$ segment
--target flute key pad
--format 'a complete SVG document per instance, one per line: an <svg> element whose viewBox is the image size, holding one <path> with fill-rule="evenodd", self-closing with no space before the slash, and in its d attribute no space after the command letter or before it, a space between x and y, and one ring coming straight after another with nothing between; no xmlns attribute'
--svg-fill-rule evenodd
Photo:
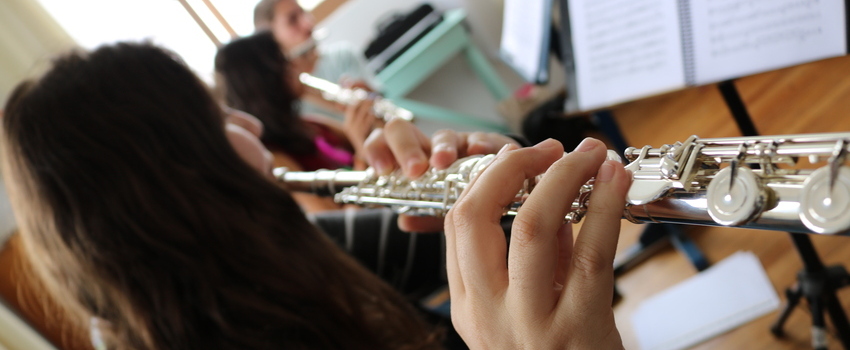
<svg viewBox="0 0 850 350"><path fill-rule="evenodd" d="M825 166L814 171L804 182L800 200L800 219L812 232L829 234L842 232L850 229L850 170L845 166L840 167L831 192L830 188L830 166Z"/></svg>
<svg viewBox="0 0 850 350"><path fill-rule="evenodd" d="M766 200L766 195L757 175L750 169L746 167L738 167L734 179L732 175L732 167L726 167L718 172L708 186L706 196L709 214L716 223L727 226L733 226L745 224L760 214ZM730 190L730 181L734 183Z"/></svg>

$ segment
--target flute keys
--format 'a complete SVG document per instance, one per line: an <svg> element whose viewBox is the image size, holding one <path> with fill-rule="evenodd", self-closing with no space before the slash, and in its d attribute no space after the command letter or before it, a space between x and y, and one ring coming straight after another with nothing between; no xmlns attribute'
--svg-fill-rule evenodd
<svg viewBox="0 0 850 350"><path fill-rule="evenodd" d="M732 167L728 167L719 171L708 185L706 197L709 215L716 223L727 226L733 226L747 223L760 214L766 201L767 196L763 187L756 174L750 169L746 167L739 167L734 178L732 178ZM734 182L731 187L729 182Z"/></svg>
<svg viewBox="0 0 850 350"><path fill-rule="evenodd" d="M838 233L850 229L850 169L844 166L840 168L830 191L830 166L825 166L814 171L804 182L800 199L800 217L805 226L814 232L826 234Z"/></svg>

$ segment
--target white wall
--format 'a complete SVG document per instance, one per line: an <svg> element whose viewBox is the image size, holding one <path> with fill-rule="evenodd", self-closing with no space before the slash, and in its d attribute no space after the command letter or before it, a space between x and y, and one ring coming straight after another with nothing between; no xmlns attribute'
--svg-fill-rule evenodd
<svg viewBox="0 0 850 350"><path fill-rule="evenodd" d="M64 31L35 0L1 0L0 5L0 110L4 104L8 95L19 82L28 76L37 75L49 66L49 58L52 54L63 51L73 46L74 42Z"/></svg>
<svg viewBox="0 0 850 350"><path fill-rule="evenodd" d="M29 76L36 75L48 67L50 56L74 46L74 42L35 0L0 0L0 109L4 106L9 93L20 81ZM0 246L5 242L15 225L5 188L0 177Z"/></svg>
<svg viewBox="0 0 850 350"><path fill-rule="evenodd" d="M15 227L15 222L5 189L2 182L2 178L0 178L0 247L2 247L4 242L7 240L12 231Z"/></svg>

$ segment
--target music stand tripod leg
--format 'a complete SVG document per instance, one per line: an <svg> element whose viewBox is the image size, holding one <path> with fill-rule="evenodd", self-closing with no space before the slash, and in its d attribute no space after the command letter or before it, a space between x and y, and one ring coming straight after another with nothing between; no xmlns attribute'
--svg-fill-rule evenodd
<svg viewBox="0 0 850 350"><path fill-rule="evenodd" d="M682 229L680 225L675 225L667 224L669 232L671 232L670 239L675 248L688 259L697 271L702 271L708 268L710 264L709 264L708 260L696 244Z"/></svg>
<svg viewBox="0 0 850 350"><path fill-rule="evenodd" d="M827 350L826 327L823 313L824 311L821 297L816 296L808 299L812 320L812 327L811 332L813 349L818 350Z"/></svg>
<svg viewBox="0 0 850 350"><path fill-rule="evenodd" d="M672 243L675 248L688 259L697 271L702 271L709 267L708 260L699 248L678 225L672 224L648 224L640 236L638 242L629 247L615 258L614 275L619 276L623 274L643 261L647 259L666 246L667 242Z"/></svg>
<svg viewBox="0 0 850 350"><path fill-rule="evenodd" d="M781 312L776 320L771 326L771 332L778 337L783 337L784 333L783 326L794 309L797 306L802 295L802 290L799 284L796 284L787 288L785 292L787 300Z"/></svg>
<svg viewBox="0 0 850 350"><path fill-rule="evenodd" d="M850 284L850 275L842 264L829 267L827 273L829 277L828 293L824 295L826 302L825 309L828 314L839 339L845 349L850 349L850 323L844 310L836 294L839 289Z"/></svg>
<svg viewBox="0 0 850 350"><path fill-rule="evenodd" d="M826 310L841 342L845 349L850 348L850 324L838 298L833 291L828 297L828 301L826 306Z"/></svg>
<svg viewBox="0 0 850 350"><path fill-rule="evenodd" d="M824 313L828 314L839 339L845 349L850 349L850 323L836 295L837 290L850 284L850 275L842 265L825 267L819 257L808 234L791 233L791 238L803 261L804 269L797 275L798 282L786 291L787 301L785 308L771 327L772 333L777 336L783 336L782 328L790 313L798 303L800 298L805 297L810 306L812 321L812 344L815 349L827 349L827 340Z"/></svg>
<svg viewBox="0 0 850 350"><path fill-rule="evenodd" d="M666 247L670 237L665 227L659 224L648 224L640 235L637 242L627 248L615 257L614 266L614 275L619 276L623 274L663 248Z"/></svg>

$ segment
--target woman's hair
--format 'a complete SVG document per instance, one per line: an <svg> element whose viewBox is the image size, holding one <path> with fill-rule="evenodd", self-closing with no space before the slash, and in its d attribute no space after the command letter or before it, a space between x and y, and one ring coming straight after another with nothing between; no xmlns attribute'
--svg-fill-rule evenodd
<svg viewBox="0 0 850 350"><path fill-rule="evenodd" d="M21 228L24 247L37 273L54 296L86 325L90 317L101 318L105 340L117 349L149 349L414 348L431 346L435 338L402 298L356 263L320 233L305 218L291 196L244 163L226 141L222 113L206 88L175 55L147 44L118 44L100 48L89 54L74 52L56 60L52 69L39 80L21 83L12 94L2 121L3 170Z"/></svg>
<svg viewBox="0 0 850 350"><path fill-rule="evenodd" d="M280 148L292 155L315 154L316 148L313 139L313 132L300 116L298 97L287 82L289 73L288 63L279 46L270 32L265 31L237 39L220 48L215 57L215 66L217 77L225 102L229 106L249 113L260 119L264 125L263 142Z"/></svg>

